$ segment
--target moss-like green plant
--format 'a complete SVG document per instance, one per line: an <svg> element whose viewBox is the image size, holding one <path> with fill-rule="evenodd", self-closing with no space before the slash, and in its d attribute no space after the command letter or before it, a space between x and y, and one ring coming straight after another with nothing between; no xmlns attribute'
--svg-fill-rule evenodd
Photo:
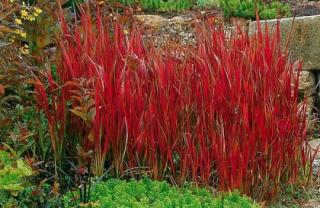
<svg viewBox="0 0 320 208"><path fill-rule="evenodd" d="M143 10L150 11L166 12L169 11L180 11L187 10L191 8L193 4L193 1L191 0L141 0L137 1L133 0L118 0L118 2L128 6L132 6L133 5L137 2L141 7Z"/></svg>
<svg viewBox="0 0 320 208"><path fill-rule="evenodd" d="M274 19L280 17L287 17L291 15L291 10L289 4L285 4L275 1L277 2L273 2L270 4L266 4L259 14L261 19Z"/></svg>
<svg viewBox="0 0 320 208"><path fill-rule="evenodd" d="M79 205L95 207L102 207L106 208L116 207L157 208L171 207L182 208L200 208L204 207L209 208L219 207L230 208L244 208L259 207L258 205L253 203L249 198L240 196L239 192L228 193L214 197L208 190L200 188L190 187L179 188L170 186L167 182L152 181L151 179L145 178L143 180L137 181L136 180L126 181L116 179L112 179L102 183L97 183L93 188L91 194L91 203L85 204L81 204L79 202L74 202L71 192L64 197L65 207L73 207ZM76 199L77 197L76 193L72 194Z"/></svg>
<svg viewBox="0 0 320 208"><path fill-rule="evenodd" d="M202 8L205 7L219 6L219 0L197 0L197 2L196 2L198 7Z"/></svg>
<svg viewBox="0 0 320 208"><path fill-rule="evenodd" d="M260 19L272 19L280 17L286 17L291 15L290 7L289 4L282 3L278 1L273 1L270 3L264 3L263 1L259 0L257 1L257 5L255 5L255 0L220 0L220 5L223 10L225 18L226 17L240 17L248 19L255 19L255 11L257 7L259 13Z"/></svg>

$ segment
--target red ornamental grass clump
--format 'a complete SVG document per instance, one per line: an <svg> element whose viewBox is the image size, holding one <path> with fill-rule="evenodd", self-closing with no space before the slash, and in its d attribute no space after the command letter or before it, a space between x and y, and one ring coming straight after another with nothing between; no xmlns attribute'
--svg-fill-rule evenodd
<svg viewBox="0 0 320 208"><path fill-rule="evenodd" d="M310 174L310 155L306 148L307 144L305 129L305 108L298 105L298 76L300 68L289 62L287 54L280 50L279 28L273 35L263 34L260 28L255 36L249 37L246 33L240 32L230 38L226 37L222 29L211 24L205 30L200 30L196 52L185 58L176 58L168 49L156 53L154 49L146 50L138 29L131 30L129 35L125 35L120 23L105 19L97 12L97 19L93 20L88 13L83 13L81 23L71 32L62 19L63 34L60 43L62 58L59 68L57 85L62 92L60 96L62 103L72 103L68 106L72 113L69 117L71 126L67 131L77 133L78 143L86 150L95 151L94 168L95 174L102 174L105 162L115 167L116 174L133 173L135 169L147 167L155 179L169 177L181 184L188 181L217 186L221 190L237 189L257 199L273 199L283 185L301 182L301 176L306 177Z"/></svg>
<svg viewBox="0 0 320 208"><path fill-rule="evenodd" d="M204 135L211 135L212 158L219 182L219 187L223 189L233 189L238 188L256 198L273 198L284 184L290 184L298 182L301 176L310 176L310 154L307 150L305 111L305 106L298 106L298 77L301 69L301 65L288 62L288 54L281 50L280 29L278 25L275 32L269 35L268 28L264 28L267 33L263 34L259 24L257 33L251 37L241 32L229 40L220 29L215 31L212 26L210 35L201 36L198 55L201 61L197 67L203 74L198 83L197 97L205 98L196 105L205 107L200 112L207 112L203 118L204 128L214 129L214 133L208 133Z"/></svg>

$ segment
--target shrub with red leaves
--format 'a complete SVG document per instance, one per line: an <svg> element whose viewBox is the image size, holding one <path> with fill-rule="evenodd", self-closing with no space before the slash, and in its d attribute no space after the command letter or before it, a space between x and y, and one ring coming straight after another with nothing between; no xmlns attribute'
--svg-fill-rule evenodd
<svg viewBox="0 0 320 208"><path fill-rule="evenodd" d="M119 21L114 22L97 12L95 21L88 12L82 14L81 23L71 32L62 18L61 24L63 32L60 43L62 58L58 73L59 85L62 92L60 101L71 109L69 133L76 134L79 139L78 143L87 151L92 149L95 153L93 168L96 175L102 175L105 162L114 165L117 175L131 173L138 168L147 167L155 179L170 177L180 184L189 181L215 186L222 190L238 189L256 199L265 200L274 198L284 185L300 183L310 176L310 165L311 155L307 150L305 108L298 105L298 75L301 67L289 62L287 54L281 51L280 33L279 28L272 36L267 32L263 35L260 28L252 37L241 31L231 37L226 37L222 27L211 24L205 30L199 30L197 50L193 55L182 59L175 57L169 50L157 51L145 48L139 30L133 29L126 36ZM46 95L38 98L45 112L48 104L42 100Z"/></svg>

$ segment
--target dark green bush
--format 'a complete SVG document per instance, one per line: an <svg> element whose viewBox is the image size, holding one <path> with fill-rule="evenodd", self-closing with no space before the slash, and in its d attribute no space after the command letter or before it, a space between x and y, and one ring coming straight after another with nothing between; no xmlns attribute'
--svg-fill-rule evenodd
<svg viewBox="0 0 320 208"><path fill-rule="evenodd" d="M152 181L151 179L145 178L139 181L133 180L128 182L126 181L116 179L112 179L102 183L97 183L92 189L90 196L91 204L86 204L86 206L110 208L113 207L128 207L145 208L149 207L156 208L165 207L180 208L196 208L205 207L210 208L214 207L237 208L242 208L259 207L258 205L253 203L249 198L239 196L241 195L237 192L230 193L213 197L212 194L208 190L191 187L178 188L170 186L167 182ZM69 193L64 197L65 207L75 207L80 204L79 200L75 202L74 198L79 198L76 191L73 194Z"/></svg>

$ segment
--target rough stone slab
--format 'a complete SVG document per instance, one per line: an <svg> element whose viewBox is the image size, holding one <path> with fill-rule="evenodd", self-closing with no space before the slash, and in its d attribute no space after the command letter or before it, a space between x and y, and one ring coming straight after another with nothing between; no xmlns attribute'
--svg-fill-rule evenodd
<svg viewBox="0 0 320 208"><path fill-rule="evenodd" d="M147 40L151 40L157 46L163 46L169 43L172 43L184 45L191 45L195 44L195 37L193 24L195 20L193 16L185 15L175 16L171 18L166 18L159 15L135 15L136 20L141 23L145 29L144 32L144 36Z"/></svg>
<svg viewBox="0 0 320 208"><path fill-rule="evenodd" d="M320 70L320 15L316 15L314 16L310 16L296 17L293 25L293 18L287 18L279 19L280 23L282 42L285 43L292 27L292 31L290 39L290 45L289 45L291 57L295 60L302 60L304 64L303 65L303 70ZM262 27L263 29L266 22L269 26L269 30L270 28L273 32L276 28L278 20L274 19L274 20L261 21ZM249 24L249 34L253 34L256 29L257 22L254 21Z"/></svg>
<svg viewBox="0 0 320 208"><path fill-rule="evenodd" d="M299 89L304 95L304 97L310 96L314 96L316 93L316 78L314 73L309 71L302 71L299 78Z"/></svg>
<svg viewBox="0 0 320 208"><path fill-rule="evenodd" d="M320 208L320 199L318 200L312 200L308 202L301 206L304 208Z"/></svg>
<svg viewBox="0 0 320 208"><path fill-rule="evenodd" d="M305 101L306 113L306 129L308 133L312 133L314 130L316 122L315 123L314 107L315 97L313 96L311 97L307 97ZM300 102L301 106L304 103Z"/></svg>
<svg viewBox="0 0 320 208"><path fill-rule="evenodd" d="M309 141L310 149L311 147L311 152L312 154L316 154L315 159L313 162L313 173L315 176L320 177L320 139L316 139L316 140Z"/></svg>

